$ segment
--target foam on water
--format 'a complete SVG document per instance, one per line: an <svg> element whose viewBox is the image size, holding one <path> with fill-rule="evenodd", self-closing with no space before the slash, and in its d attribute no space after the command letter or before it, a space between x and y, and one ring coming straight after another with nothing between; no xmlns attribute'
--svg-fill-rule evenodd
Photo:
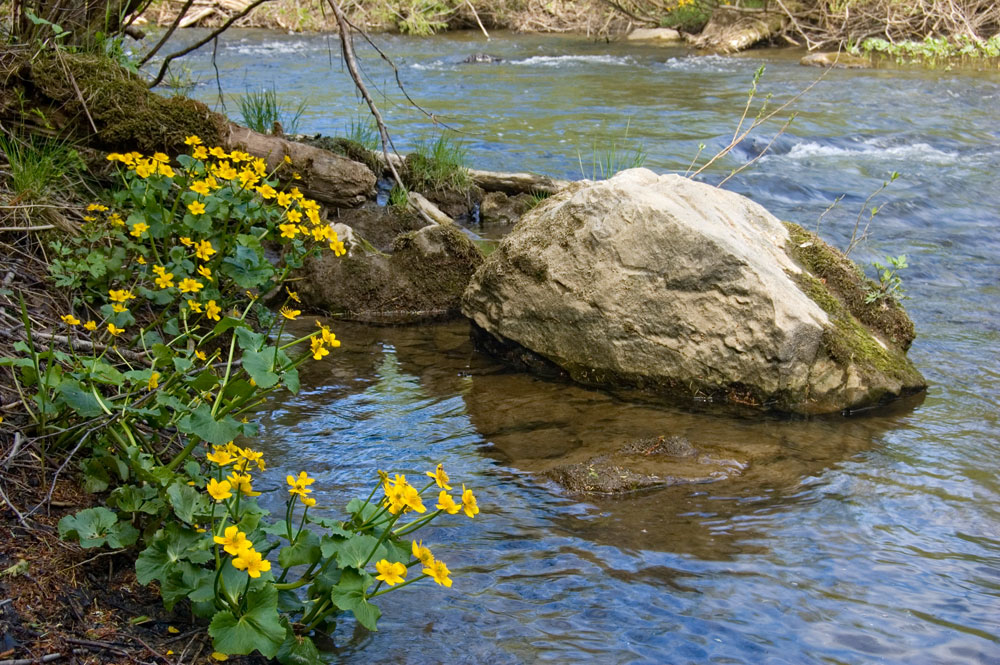
<svg viewBox="0 0 1000 665"><path fill-rule="evenodd" d="M624 56L600 55L562 55L560 56L534 56L518 61L510 61L515 65L560 67L569 64L606 64L623 66L636 64L632 57Z"/></svg>
<svg viewBox="0 0 1000 665"><path fill-rule="evenodd" d="M852 147L824 144L812 141L806 141L795 144L786 154L778 156L796 160L829 158L834 159L861 157L872 157L880 159L911 160L924 163L951 164L958 158L958 152L942 150L923 142L892 145L885 145L878 141L868 140ZM764 159L773 158L777 156L765 156Z"/></svg>

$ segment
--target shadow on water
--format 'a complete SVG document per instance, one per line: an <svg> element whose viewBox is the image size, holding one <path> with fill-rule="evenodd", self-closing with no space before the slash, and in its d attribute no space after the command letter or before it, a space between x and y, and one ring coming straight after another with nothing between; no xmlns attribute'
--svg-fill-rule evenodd
<svg viewBox="0 0 1000 665"><path fill-rule="evenodd" d="M764 550L762 535L751 528L752 522L735 525L728 521L751 504L754 512L777 510L785 503L799 501L803 487L831 467L871 449L877 440L923 399L919 396L887 407L874 416L792 419L768 415L738 416L644 404L569 383L542 379L513 371L473 349L465 320L406 328L337 323L338 334L346 341L333 362L303 367L303 384L321 386L286 415L332 446L351 446L351 466L364 466L366 442L375 446L404 437L410 419L431 417L421 425L434 431L433 419L440 419L439 434L444 440L454 436L454 418L466 419L481 453L501 465L525 473L530 482L548 492L594 506L598 515L556 517L552 525L599 545L690 554L709 561ZM698 453L692 460L668 460L664 485L618 495L572 494L546 478L554 468L613 453L627 443L660 436L684 436ZM353 439L339 439L334 404L351 410ZM630 468L663 473L665 465L638 458ZM333 471L332 458L343 464L343 458L331 456L316 461L315 471ZM275 441L273 452L289 453ZM442 413L428 405L448 405ZM717 471L713 477L696 468Z"/></svg>

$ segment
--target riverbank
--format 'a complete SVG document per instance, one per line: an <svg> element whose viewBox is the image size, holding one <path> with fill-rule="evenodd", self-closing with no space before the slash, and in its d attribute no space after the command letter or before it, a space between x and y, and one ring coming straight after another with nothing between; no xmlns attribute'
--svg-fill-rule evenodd
<svg viewBox="0 0 1000 665"><path fill-rule="evenodd" d="M685 0L670 6L639 0L622 4L597 0L543 2L539 0L451 0L430 4L404 0L388 3L362 0L346 4L343 9L353 24L367 31L420 35L457 30L480 30L485 36L496 29L527 33L574 33L597 39L620 39L642 30L666 28L678 31L667 41L683 41L701 49L729 53L763 45L805 46L808 50L846 50L852 53L922 61L933 65L947 59L996 58L1000 55L1000 5L983 0L970 0L941 7L937 1L919 7L879 0L866 0L839 11L816 1L770 7L755 0L718 4L710 0ZM183 0L155 0L139 21L160 25L215 27L235 18L234 25L297 32L337 32L336 21L324 0L270 0L246 13L251 0L198 0L191 5ZM662 41L662 34L651 41Z"/></svg>

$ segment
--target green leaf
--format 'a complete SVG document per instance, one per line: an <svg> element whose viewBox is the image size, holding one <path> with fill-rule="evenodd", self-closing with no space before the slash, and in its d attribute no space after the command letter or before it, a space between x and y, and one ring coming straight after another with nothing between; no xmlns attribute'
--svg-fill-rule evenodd
<svg viewBox="0 0 1000 665"><path fill-rule="evenodd" d="M340 568L352 567L358 569L363 569L367 562L371 560L379 560L385 557L385 549L374 536L355 534L337 548L336 556Z"/></svg>
<svg viewBox="0 0 1000 665"><path fill-rule="evenodd" d="M244 246L237 246L235 256L224 257L221 272L234 280L241 288L248 289L257 287L266 283L274 273L274 268L259 252Z"/></svg>
<svg viewBox="0 0 1000 665"><path fill-rule="evenodd" d="M195 435L208 442L215 445L224 445L236 438L241 432L240 423L230 416L226 415L220 420L216 420L212 415L210 405L202 404L190 414L180 419L178 423L178 429L182 432Z"/></svg>
<svg viewBox="0 0 1000 665"><path fill-rule="evenodd" d="M318 650L310 638L306 636L297 636L290 627L286 633L286 639L281 645L276 655L277 661L283 665L322 665Z"/></svg>
<svg viewBox="0 0 1000 665"><path fill-rule="evenodd" d="M371 631L377 631L377 621L381 614L378 607L368 602L365 596L365 591L372 583L373 579L369 574L347 569L342 572L340 580L331 591L331 600L340 609L352 612L360 624Z"/></svg>
<svg viewBox="0 0 1000 665"><path fill-rule="evenodd" d="M117 515L109 509L102 507L96 507L83 510L74 515L65 516L59 521L58 526L60 537L64 539L77 539L82 547L86 548L95 547L105 544L107 535L117 522Z"/></svg>
<svg viewBox="0 0 1000 665"><path fill-rule="evenodd" d="M228 316L224 316L216 325L213 329L210 335L212 338L227 330L235 328L242 329L247 329L247 324L242 320Z"/></svg>
<svg viewBox="0 0 1000 665"><path fill-rule="evenodd" d="M278 562L283 569L298 565L312 564L318 562L321 557L320 539L315 533L304 529L294 543L281 549L279 553Z"/></svg>
<svg viewBox="0 0 1000 665"><path fill-rule="evenodd" d="M286 631L280 620L277 610L277 592L272 585L268 585L256 592L252 591L247 595L247 613L238 618L230 611L221 611L214 616L209 627L209 633L213 638L213 646L216 651L232 655L244 655L256 650L268 658L274 658L286 637Z"/></svg>
<svg viewBox="0 0 1000 665"><path fill-rule="evenodd" d="M159 533L151 545L141 552L135 564L137 581L146 586L153 580L165 582L176 564L180 561L185 560L195 563L203 563L213 558L212 553L203 547L207 542L204 535L175 523L171 523Z"/></svg>
<svg viewBox="0 0 1000 665"><path fill-rule="evenodd" d="M84 418L92 418L101 416L104 412L97 399L91 391L85 389L78 381L71 379L64 379L57 387L61 402L73 410L80 416Z"/></svg>
<svg viewBox="0 0 1000 665"><path fill-rule="evenodd" d="M115 489L108 498L109 505L116 507L121 511L127 513L133 513L140 512L148 514L157 514L163 503L156 498L157 494L156 488L150 486L140 487L132 485L126 485Z"/></svg>
<svg viewBox="0 0 1000 665"><path fill-rule="evenodd" d="M243 367L261 389L267 389L273 387L279 380L278 374L272 371L275 354L275 349L271 346L267 346L261 351L249 349L243 352Z"/></svg>
<svg viewBox="0 0 1000 665"><path fill-rule="evenodd" d="M206 496L193 487L177 482L168 487L167 494L176 516L188 524L193 524L198 521L195 517L209 514L211 510Z"/></svg>
<svg viewBox="0 0 1000 665"><path fill-rule="evenodd" d="M259 350L264 343L266 338L263 334L253 332L245 327L236 329L235 333L241 350Z"/></svg>
<svg viewBox="0 0 1000 665"><path fill-rule="evenodd" d="M299 374L297 369L288 369L281 373L281 380L289 391L293 394L298 394L300 387Z"/></svg>

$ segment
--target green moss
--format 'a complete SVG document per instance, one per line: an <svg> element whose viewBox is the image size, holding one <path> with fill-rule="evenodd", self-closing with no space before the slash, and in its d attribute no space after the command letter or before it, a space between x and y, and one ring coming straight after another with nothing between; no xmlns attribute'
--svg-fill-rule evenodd
<svg viewBox="0 0 1000 665"><path fill-rule="evenodd" d="M864 295L869 283L855 264L810 232L795 224L786 223L792 238L788 253L805 270L791 276L802 290L827 313L831 322L824 332L822 342L823 348L833 360L842 366L853 365L866 378L881 376L894 378L906 385L923 382L903 351L913 339L913 324L897 303L892 307L864 303ZM880 343L873 332L885 338L886 344Z"/></svg>
<svg viewBox="0 0 1000 665"><path fill-rule="evenodd" d="M114 62L99 54L61 54L61 60L50 54L44 54L30 65L30 74L37 102L58 105L52 111L64 118L69 126L84 134L92 134L88 114L98 129L96 144L109 150L137 150L147 153L157 151L173 153L185 150L184 140L187 135L196 134L209 144L220 144L227 122L224 117L211 111L202 103L180 96L168 99L151 92L139 77L123 69ZM74 81L87 103L82 104L73 85Z"/></svg>
<svg viewBox="0 0 1000 665"><path fill-rule="evenodd" d="M909 348L915 336L914 324L897 301L889 299L882 299L873 303L866 302L867 292L877 286L872 281L866 278L858 266L840 252L827 244L815 234L794 223L785 222L791 238L788 254L799 264L819 279L828 291L835 295L855 318L891 344L897 346L904 351Z"/></svg>

